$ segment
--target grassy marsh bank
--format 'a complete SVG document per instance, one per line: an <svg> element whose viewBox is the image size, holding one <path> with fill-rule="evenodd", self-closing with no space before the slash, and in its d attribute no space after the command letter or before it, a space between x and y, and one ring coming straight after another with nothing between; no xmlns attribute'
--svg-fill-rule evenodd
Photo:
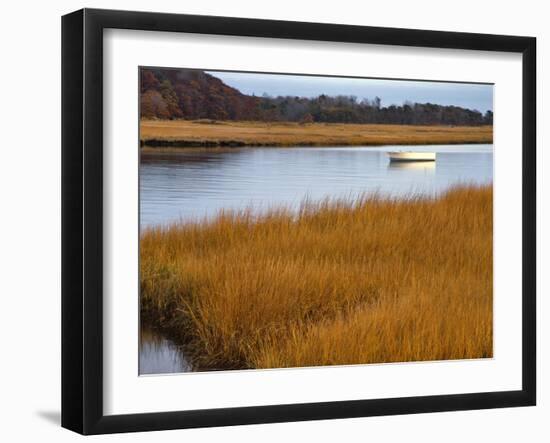
<svg viewBox="0 0 550 443"><path fill-rule="evenodd" d="M162 228L148 228L141 233L140 248L141 311L143 317L186 346L195 365L201 369L265 368L492 357L492 186L454 188L438 199L391 200L369 197L348 201L328 201L304 204L297 217L282 208L258 217L246 212L222 214L206 223L181 223Z"/></svg>
<svg viewBox="0 0 550 443"><path fill-rule="evenodd" d="M255 146L353 146L449 144L492 143L493 139L492 126L424 126L402 125L362 124L316 123L301 124L297 123L276 122L191 121L187 120L140 120L140 141L142 146L175 147L232 147Z"/></svg>

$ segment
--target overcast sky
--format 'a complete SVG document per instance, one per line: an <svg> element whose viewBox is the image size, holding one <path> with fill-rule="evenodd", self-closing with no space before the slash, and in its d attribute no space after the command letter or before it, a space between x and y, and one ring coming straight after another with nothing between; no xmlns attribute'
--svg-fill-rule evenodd
<svg viewBox="0 0 550 443"><path fill-rule="evenodd" d="M282 95L309 97L315 97L322 94L331 95L356 95L359 99L366 98L371 99L378 95L381 99L384 107L392 104L401 105L405 101L423 103L427 102L444 105L454 105L485 112L493 109L493 85L412 81L323 77L227 72L208 71L208 73L219 78L227 84L246 94L260 96L265 93L273 96Z"/></svg>

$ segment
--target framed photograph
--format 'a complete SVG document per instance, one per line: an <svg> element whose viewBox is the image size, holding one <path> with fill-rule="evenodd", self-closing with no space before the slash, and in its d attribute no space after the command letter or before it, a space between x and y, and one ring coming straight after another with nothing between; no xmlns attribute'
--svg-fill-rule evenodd
<svg viewBox="0 0 550 443"><path fill-rule="evenodd" d="M93 434L536 405L535 310L536 211L535 38L233 18L83 9L63 17L62 24L62 426L83 434Z"/></svg>

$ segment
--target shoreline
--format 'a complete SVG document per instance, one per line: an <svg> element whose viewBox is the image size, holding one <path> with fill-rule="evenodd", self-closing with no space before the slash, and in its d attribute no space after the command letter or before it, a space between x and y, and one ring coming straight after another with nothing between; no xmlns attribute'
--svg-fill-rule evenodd
<svg viewBox="0 0 550 443"><path fill-rule="evenodd" d="M450 141L446 142L434 141L422 141L411 143L367 143L354 142L346 143L338 143L338 145L326 143L300 142L291 144L275 143L246 142L229 140L211 141L175 140L150 139L148 140L140 140L140 148L153 152L163 148L175 148L179 149L196 148L216 149L253 148L259 147L264 148L308 147L372 147L393 146L452 145L463 145L492 144L492 141Z"/></svg>
<svg viewBox="0 0 550 443"><path fill-rule="evenodd" d="M333 147L402 145L445 145L468 144L493 144L493 133L492 126L438 126L316 123L304 124L284 122L244 122L222 121L224 122L173 120L141 120L140 125L140 148L152 152L161 148L177 149L196 148L215 149L226 148L230 149L249 147Z"/></svg>

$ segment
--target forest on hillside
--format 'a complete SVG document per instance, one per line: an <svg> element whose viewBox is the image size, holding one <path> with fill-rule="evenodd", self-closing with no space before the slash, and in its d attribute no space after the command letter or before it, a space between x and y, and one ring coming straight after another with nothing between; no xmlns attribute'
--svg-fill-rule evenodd
<svg viewBox="0 0 550 443"><path fill-rule="evenodd" d="M358 99L356 96L340 95L336 96L320 95L313 98L293 96L261 96L247 95L229 86L214 76L198 70L181 69L141 68L140 73L140 108L141 118L150 119L178 119L195 120L200 119L219 120L246 121L350 123L404 124L417 125L455 125L476 126L493 124L493 112L488 110L484 115L478 111L455 106L447 106L429 103L416 103L406 102L401 105L382 106L380 97Z"/></svg>

